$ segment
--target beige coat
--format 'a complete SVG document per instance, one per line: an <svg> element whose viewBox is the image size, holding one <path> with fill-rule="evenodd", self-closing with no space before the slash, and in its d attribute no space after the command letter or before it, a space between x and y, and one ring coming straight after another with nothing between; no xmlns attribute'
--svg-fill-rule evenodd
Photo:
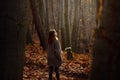
<svg viewBox="0 0 120 80"><path fill-rule="evenodd" d="M62 49L61 51L61 46L58 40L55 40L52 44L48 44L48 48L47 52L48 50L47 54L48 54L47 58L47 62L49 66L60 66L62 62L61 55Z"/></svg>

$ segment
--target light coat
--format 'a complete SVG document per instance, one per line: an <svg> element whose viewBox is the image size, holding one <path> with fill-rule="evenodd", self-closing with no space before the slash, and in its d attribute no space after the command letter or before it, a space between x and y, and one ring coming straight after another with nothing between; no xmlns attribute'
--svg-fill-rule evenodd
<svg viewBox="0 0 120 80"><path fill-rule="evenodd" d="M55 66L59 67L61 64L62 63L61 54L62 53L61 46L58 40L56 39L52 44L48 44L48 48L47 52L48 50L47 54L48 54L47 58L47 62L49 66Z"/></svg>

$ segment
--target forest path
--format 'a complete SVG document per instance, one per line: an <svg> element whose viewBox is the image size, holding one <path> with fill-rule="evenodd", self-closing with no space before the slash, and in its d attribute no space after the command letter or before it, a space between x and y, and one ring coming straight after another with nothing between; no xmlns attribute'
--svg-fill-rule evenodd
<svg viewBox="0 0 120 80"><path fill-rule="evenodd" d="M35 46L29 45L26 46L25 56L26 54L25 58L25 62L23 74L23 80L48 80L48 69L46 57L47 56L46 54L38 44L33 45ZM60 76L61 80L88 80L90 70L91 62L91 58L90 54L75 54L74 52L74 56L73 60L67 60L66 57L66 53L65 51L62 55L63 62L60 68ZM55 78L55 73L53 75Z"/></svg>

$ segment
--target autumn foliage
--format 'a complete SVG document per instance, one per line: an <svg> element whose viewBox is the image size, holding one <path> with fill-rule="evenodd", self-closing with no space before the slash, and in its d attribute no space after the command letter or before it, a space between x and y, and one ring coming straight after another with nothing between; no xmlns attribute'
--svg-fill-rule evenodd
<svg viewBox="0 0 120 80"><path fill-rule="evenodd" d="M45 51L43 51L42 47L39 46L39 44L35 44L33 45L28 45L26 46L25 55L24 71L23 74L23 80L48 80L48 70L47 61L46 59L47 55ZM73 53L73 60L67 60L66 56L67 54L67 52L63 52L62 54L62 58L63 62L61 67L60 68L60 76L61 80L88 80L89 76L90 68L91 61L91 57L90 54L83 54ZM52 75L55 76L55 75L56 74Z"/></svg>

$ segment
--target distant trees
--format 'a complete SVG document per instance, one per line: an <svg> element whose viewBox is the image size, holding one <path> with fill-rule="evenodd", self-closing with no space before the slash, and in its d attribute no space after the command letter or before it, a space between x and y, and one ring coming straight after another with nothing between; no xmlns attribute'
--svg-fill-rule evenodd
<svg viewBox="0 0 120 80"><path fill-rule="evenodd" d="M30 0L32 12L33 18L33 24L35 24L36 29L38 33L38 34L41 44L45 50L46 45L48 32L50 28L55 28L58 33L58 36L61 42L62 46L62 47L64 50L66 46L67 47L71 46L74 52L85 52L85 46L86 46L90 43L92 32L92 31L96 26L96 0L61 0Z"/></svg>
<svg viewBox="0 0 120 80"><path fill-rule="evenodd" d="M46 50L47 42L47 36L49 28L48 30L49 27L49 24L47 18L48 20L48 15L47 11L48 7L47 6L47 2L46 2L42 0L36 1L38 0L34 1L36 0L30 0L31 7L32 11L33 19L33 23L35 24L35 28L36 28L39 38L39 39L41 43L40 43L44 50L45 48Z"/></svg>

